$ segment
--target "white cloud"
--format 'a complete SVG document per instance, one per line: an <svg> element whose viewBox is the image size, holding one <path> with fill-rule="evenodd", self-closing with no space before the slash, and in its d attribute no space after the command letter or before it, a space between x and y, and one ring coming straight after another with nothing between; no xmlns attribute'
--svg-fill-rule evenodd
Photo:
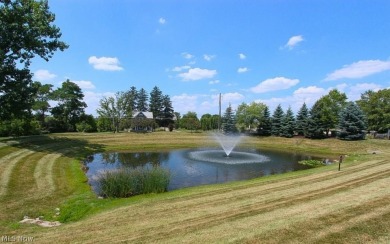
<svg viewBox="0 0 390 244"><path fill-rule="evenodd" d="M163 25L164 24L166 23L166 19L161 17L159 20L159 23Z"/></svg>
<svg viewBox="0 0 390 244"><path fill-rule="evenodd" d="M116 94L112 92L98 93L97 93L90 91L85 91L84 93L83 91L84 97L84 101L88 106L85 110L85 111L87 114L91 114L96 116L97 114L96 110L98 109L100 105L99 104L100 100L104 97L108 97L113 96Z"/></svg>
<svg viewBox="0 0 390 244"><path fill-rule="evenodd" d="M188 65L184 65L186 66L177 66L172 69L172 71L176 72L180 72L184 70L190 69L192 67Z"/></svg>
<svg viewBox="0 0 390 244"><path fill-rule="evenodd" d="M282 90L284 90L294 86L299 83L299 79L291 79L283 77L277 77L269 79L263 81L256 86L249 89L253 92L256 93L263 93L271 91Z"/></svg>
<svg viewBox="0 0 390 244"><path fill-rule="evenodd" d="M242 53L240 53L239 55L238 53L239 59L243 60L246 59L246 55Z"/></svg>
<svg viewBox="0 0 390 244"><path fill-rule="evenodd" d="M182 57L186 59L191 59L195 57L191 54L186 52L182 52L184 53L181 53Z"/></svg>
<svg viewBox="0 0 390 244"><path fill-rule="evenodd" d="M39 70L38 70L34 72L34 80L41 81L47 81L52 79L58 76L56 75L51 73L47 70L41 70L43 69Z"/></svg>
<svg viewBox="0 0 390 244"><path fill-rule="evenodd" d="M203 57L206 61L210 61L216 57L216 55L212 55L204 54Z"/></svg>
<svg viewBox="0 0 390 244"><path fill-rule="evenodd" d="M211 85L220 83L220 80L213 80L208 83Z"/></svg>
<svg viewBox="0 0 390 244"><path fill-rule="evenodd" d="M347 95L348 99L351 101L355 101L360 99L361 98L361 94L369 90L377 91L383 88L381 87L383 86L373 83L360 83L350 87L348 92Z"/></svg>
<svg viewBox="0 0 390 244"><path fill-rule="evenodd" d="M217 72L216 70L212 70L196 68L192 68L187 71L189 72L179 74L178 76L184 81L199 80L201 79L212 78L217 74Z"/></svg>
<svg viewBox="0 0 390 244"><path fill-rule="evenodd" d="M288 42L285 44L284 48L287 48L291 50L292 49L297 46L300 42L304 41L303 37L301 36L303 35L296 35L298 36L293 36L289 38Z"/></svg>
<svg viewBox="0 0 390 244"><path fill-rule="evenodd" d="M196 110L198 107L197 100L198 102L198 96L196 95L189 95L185 93L184 94L173 96L171 100L172 100L172 104L175 110L175 111L179 112L183 115L185 113L189 111L196 111Z"/></svg>
<svg viewBox="0 0 390 244"><path fill-rule="evenodd" d="M293 102L300 106L304 103L305 103L309 106L310 106L321 97L325 95L326 95L327 91L326 89L320 87L314 86L310 86L308 87L302 87L298 89L293 92Z"/></svg>
<svg viewBox="0 0 390 244"><path fill-rule="evenodd" d="M101 57L99 58L95 56L91 56L88 60L89 64L93 65L94 68L98 70L111 71L119 71L124 69L120 66L120 64L118 58L114 57Z"/></svg>
<svg viewBox="0 0 390 244"><path fill-rule="evenodd" d="M76 81L72 80L72 82L76 84L82 89L94 89L96 88L91 81L83 81L85 80Z"/></svg>
<svg viewBox="0 0 390 244"><path fill-rule="evenodd" d="M244 73L249 71L250 70L246 67L242 67L238 68L237 72L240 73Z"/></svg>
<svg viewBox="0 0 390 244"><path fill-rule="evenodd" d="M337 70L328 75L325 79L325 81L330 81L337 80L345 78L352 79L356 79L365 77L373 74L382 72L388 70L390 70L390 61L372 60L362 60L364 61L359 61L351 64L349 65L344 65L343 68Z"/></svg>

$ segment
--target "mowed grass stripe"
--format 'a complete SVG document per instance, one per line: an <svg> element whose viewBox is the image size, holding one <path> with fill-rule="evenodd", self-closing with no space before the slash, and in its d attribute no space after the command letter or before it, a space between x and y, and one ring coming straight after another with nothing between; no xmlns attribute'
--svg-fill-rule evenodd
<svg viewBox="0 0 390 244"><path fill-rule="evenodd" d="M356 182L337 187L333 189L322 189L306 193L289 196L285 193L282 198L276 199L271 202L261 202L259 201L248 204L239 200L238 201L233 198L230 199L231 204L224 204L222 209L216 206L213 208L207 207L208 210L206 215L200 211L203 207L202 205L200 209L190 209L193 211L201 213L201 215L196 217L183 220L181 219L176 222L169 221L170 217L168 216L158 216L165 219L164 223L174 227L174 229L155 235L162 226L156 226L156 228L146 229L142 229L139 233L134 233L133 237L138 236L139 239L135 239L135 241L140 241L146 237L145 233L153 233L147 238L152 238L156 236L162 235L166 236L179 234L181 231L185 232L189 229L195 229L202 228L202 226L207 225L208 227L217 226L225 222L233 222L237 219L240 219L279 209L287 208L291 206L303 204L308 201L312 201L318 199L328 196L334 195L336 193L352 187L359 187L373 180L377 180L381 177L390 178L390 172L382 174L384 175L374 177L370 176L365 180L360 179ZM180 212L175 211L175 215Z"/></svg>
<svg viewBox="0 0 390 244"><path fill-rule="evenodd" d="M57 146L62 148L68 144L64 143L54 143L50 144L45 144L41 146L34 146L29 149L21 149L9 154L8 154L0 159L0 197L5 195L7 191L7 187L10 180L10 176L12 175L12 172L17 164L22 161L27 159L27 157L31 155L36 153L43 152L46 150L57 150ZM27 177L24 175L20 176L15 177Z"/></svg>
<svg viewBox="0 0 390 244"><path fill-rule="evenodd" d="M27 149L23 149L11 154L13 156L11 157L7 157L8 155L2 158L2 161L0 161L1 172L0 177L0 197L6 194L7 188L8 183L10 179L10 177L14 168L19 161L32 154L36 152Z"/></svg>
<svg viewBox="0 0 390 244"><path fill-rule="evenodd" d="M175 242L182 240L190 240L195 243L204 243L234 241L241 243L255 238L255 236L265 236L267 232L274 231L275 236L268 236L267 239L257 238L257 242L261 241L267 243L275 241L277 243L277 234L280 230L284 230L292 228L299 223L309 221L321 217L325 217L332 213L340 213L344 210L369 203L373 199L383 196L386 190L384 187L390 183L389 178L385 178L357 188L352 189L348 191L326 196L316 199L309 198L299 204L293 204L275 208L255 214L244 215L239 218L231 219L230 217L220 221L216 226L214 223L195 226L196 227L186 227L186 221L183 225L175 226L171 229L167 226L160 228L166 231L153 230L155 235L143 236L139 236L134 242L150 242L148 241L164 243ZM133 241L133 235L127 235L119 229L118 233L123 233L122 240L127 239ZM285 242L292 239L280 239L280 242ZM311 227L306 225L305 228L310 229ZM386 202L387 198L382 202Z"/></svg>
<svg viewBox="0 0 390 244"><path fill-rule="evenodd" d="M102 242L106 240L104 236L112 238L111 241L128 240L140 242L161 241L159 237L170 239L180 235L191 235L192 232L200 230L219 228L227 222L233 225L246 223L246 219L253 216L266 215L272 213L277 215L278 211L284 212L288 209L298 209L291 212L297 222L300 218L300 214L317 214L316 207L320 208L324 205L326 210L331 212L341 206L347 207L352 204L364 204L365 200L374 198L386 192L389 182L388 165L380 165L364 172L358 177L351 176L344 179L345 175L339 174L339 181L321 183L321 187L313 192L293 192L288 190L282 193L275 192L279 197L280 205L273 202L267 203L267 194L248 205L240 199L236 199L233 195L227 197L231 200L233 205L226 207L224 203L219 209L199 206L199 209L192 209L185 206L178 206L171 202L167 203L163 201L145 205L125 207L93 217L82 223L87 226L69 225L66 230L71 231L78 240L88 240L88 236L95 236L94 240L98 240ZM331 209L327 202L331 203L337 201L343 202L337 207ZM149 210L160 209L162 214L156 214L155 210L151 215ZM178 208L164 207L166 204L175 206ZM77 228L83 229L83 233L77 233ZM230 231L223 229L223 234ZM364 200L364 195L370 196ZM104 230L105 235L99 235ZM308 182L306 187L311 188ZM280 221L289 221L282 218ZM299 210L299 215L295 213ZM261 222L261 218L256 220ZM237 230L232 232L237 234ZM214 237L214 241L219 240ZM333 190L328 188L337 188ZM344 197L348 199L343 201Z"/></svg>
<svg viewBox="0 0 390 244"><path fill-rule="evenodd" d="M52 172L53 170L53 166L55 162L58 158L62 156L63 155L58 153L54 153L52 154L48 154L42 157L37 163L34 172L34 176L37 187L37 192L40 196L49 195L55 191L55 185Z"/></svg>

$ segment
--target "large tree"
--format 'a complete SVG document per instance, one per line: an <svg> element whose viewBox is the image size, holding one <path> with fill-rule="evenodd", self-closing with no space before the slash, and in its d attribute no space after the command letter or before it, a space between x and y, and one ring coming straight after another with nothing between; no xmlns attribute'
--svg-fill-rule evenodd
<svg viewBox="0 0 390 244"><path fill-rule="evenodd" d="M280 136L282 131L282 121L284 117L284 112L280 104L279 104L274 111L272 118L272 125L271 134L275 136Z"/></svg>
<svg viewBox="0 0 390 244"><path fill-rule="evenodd" d="M200 128L200 122L197 116L196 112L195 112L190 111L185 114L184 114L180 120L180 125L181 127L192 131L192 130L196 130Z"/></svg>
<svg viewBox="0 0 390 244"><path fill-rule="evenodd" d="M0 119L7 120L18 118L28 119L33 103L32 99L35 90L32 85L32 75L29 69L32 60L36 55L47 61L52 57L55 51L60 50L62 51L69 47L64 42L60 41L61 33L59 28L53 24L56 15L49 11L48 1L20 0L2 0L0 3L0 104L1 110L0 115Z"/></svg>
<svg viewBox="0 0 390 244"><path fill-rule="evenodd" d="M305 131L304 130L305 136L305 137L315 139L320 139L325 138L325 133L327 129L327 125L325 123L322 118L322 103L318 101L313 105L309 113L309 117L307 121L307 127Z"/></svg>
<svg viewBox="0 0 390 244"><path fill-rule="evenodd" d="M149 106L148 105L148 95L145 89L143 88L142 88L138 91L137 98L137 111L144 112L148 111Z"/></svg>
<svg viewBox="0 0 390 244"><path fill-rule="evenodd" d="M153 117L155 118L159 117L162 112L163 108L163 95L160 89L156 86L155 86L150 93L149 100L149 111L153 113Z"/></svg>
<svg viewBox="0 0 390 244"><path fill-rule="evenodd" d="M321 123L325 128L326 134L329 134L329 131L336 128L339 122L339 115L345 106L347 102L347 97L345 93L340 93L337 89L333 89L326 95L320 98L317 102L317 106L318 106Z"/></svg>
<svg viewBox="0 0 390 244"><path fill-rule="evenodd" d="M124 92L117 92L114 97L105 97L100 100L100 106L97 110L97 112L101 118L109 118L112 122L112 127L115 132L119 132L120 124L125 124L126 121L130 121L132 114L132 110L129 104L130 100L128 98L128 94Z"/></svg>
<svg viewBox="0 0 390 244"><path fill-rule="evenodd" d="M359 140L364 139L365 135L366 126L365 117L361 109L353 102L349 102L345 108L344 108L340 114L339 127L340 131L338 136L340 139L355 140Z"/></svg>
<svg viewBox="0 0 390 244"><path fill-rule="evenodd" d="M294 136L295 126L295 118L292 110L290 106L282 120L281 128L281 132L280 134L281 136L290 138Z"/></svg>
<svg viewBox="0 0 390 244"><path fill-rule="evenodd" d="M222 129L225 134L230 134L235 133L237 132L236 123L236 117L230 104L229 105L227 108L222 118Z"/></svg>
<svg viewBox="0 0 390 244"><path fill-rule="evenodd" d="M368 129L380 132L387 132L388 129L390 129L390 89L384 89L376 92L371 90L365 92L361 95L361 99L357 102L360 107L363 111L367 117Z"/></svg>
<svg viewBox="0 0 390 244"><path fill-rule="evenodd" d="M82 91L78 85L68 80L63 82L61 87L53 91L53 100L58 102L57 106L52 108L52 113L55 119L60 123L63 130L70 131L76 131L76 123L80 122L80 117L84 114L84 110L87 106L85 102L83 101L84 95Z"/></svg>
<svg viewBox="0 0 390 244"><path fill-rule="evenodd" d="M50 107L49 100L51 100L52 90L53 85L49 84L42 84L39 82L33 82L33 87L37 90L34 98L34 102L32 108L36 113L36 115L42 126L45 122L45 113L49 111Z"/></svg>
<svg viewBox="0 0 390 244"><path fill-rule="evenodd" d="M264 109L262 117L261 116L259 124L257 130L257 131L260 136L269 136L271 135L272 125L272 120L268 106L267 105Z"/></svg>
<svg viewBox="0 0 390 244"><path fill-rule="evenodd" d="M296 125L295 129L298 135L304 135L306 130L309 117L309 111L305 102L301 107L296 117Z"/></svg>
<svg viewBox="0 0 390 244"><path fill-rule="evenodd" d="M247 129L251 130L252 128L256 128L259 124L261 118L266 105L262 103L253 102L249 104L249 105L245 103L240 104L237 109L236 114L237 126L245 130Z"/></svg>
<svg viewBox="0 0 390 244"><path fill-rule="evenodd" d="M169 124L173 124L174 115L174 111L171 100L169 95L164 95L162 101L162 110L159 117L158 123L160 123L160 126L164 126L165 127L169 126Z"/></svg>

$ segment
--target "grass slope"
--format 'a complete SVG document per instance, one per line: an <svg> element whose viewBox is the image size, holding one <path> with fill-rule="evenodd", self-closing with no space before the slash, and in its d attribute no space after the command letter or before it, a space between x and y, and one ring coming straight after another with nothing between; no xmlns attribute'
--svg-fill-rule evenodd
<svg viewBox="0 0 390 244"><path fill-rule="evenodd" d="M92 153L100 151L142 151L203 146L213 144L206 133L163 132L147 134L132 134L128 133L112 134L61 134L13 139L0 139L0 175L1 179L0 212L0 235L5 236L29 236L39 243L85 243L129 242L144 243L154 242L163 243L188 242L195 243L203 242L274 243L345 243L390 242L390 141L369 140L357 142L340 141L335 139L319 140L248 137L242 142L241 146L307 152L329 158L336 158L340 155L347 155L341 171L337 171L338 165L334 165L245 181L183 189L162 194L152 194L123 199L97 199L86 183L86 178L81 169L80 160ZM25 214L31 217L44 216L45 219L57 220L66 223L59 227L47 229L36 226L18 224ZM60 208L60 216L55 215L56 207Z"/></svg>

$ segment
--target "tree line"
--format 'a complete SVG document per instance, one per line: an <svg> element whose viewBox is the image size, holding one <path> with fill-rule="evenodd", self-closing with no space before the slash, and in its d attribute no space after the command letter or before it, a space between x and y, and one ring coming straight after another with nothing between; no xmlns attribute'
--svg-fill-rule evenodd
<svg viewBox="0 0 390 244"><path fill-rule="evenodd" d="M118 132L121 130L130 128L139 125L157 127L168 127L173 128L174 120L175 115L171 100L169 95L164 95L158 86L154 86L149 95L144 88L137 90L137 88L133 86L127 91L116 92L114 96L105 97L100 100L100 105L97 111L98 115L97 124L99 131L114 131ZM151 112L153 115L153 120L143 119L141 120L133 119L134 112Z"/></svg>
<svg viewBox="0 0 390 244"><path fill-rule="evenodd" d="M262 136L271 136L292 137L296 135L314 139L319 139L331 136L337 136L342 139L356 140L357 139L363 139L367 131L375 131L381 133L386 133L390 128L390 89L384 89L377 91L368 90L361 95L361 99L355 102L348 102L346 94L341 92L336 89L332 89L327 95L323 96L315 102L313 106L309 109L305 103L301 107L295 116L290 106L285 112L279 103L272 114L266 104L253 102L249 104L244 103L240 104L234 114L230 105L229 106L222 117L222 122L221 129L225 132L230 133L238 131L245 132L250 131ZM204 114L199 121L192 111L188 115L192 116L192 125L197 125L196 129L209 130L214 130L219 128L218 124L219 115ZM183 118L187 117L186 113Z"/></svg>

